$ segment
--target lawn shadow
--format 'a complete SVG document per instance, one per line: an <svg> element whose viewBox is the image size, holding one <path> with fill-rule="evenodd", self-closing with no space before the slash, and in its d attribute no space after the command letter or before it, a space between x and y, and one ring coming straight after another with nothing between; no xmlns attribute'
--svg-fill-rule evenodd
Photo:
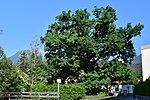
<svg viewBox="0 0 150 100"><path fill-rule="evenodd" d="M133 100L133 97L131 96L118 96L116 97L104 98L98 100Z"/></svg>

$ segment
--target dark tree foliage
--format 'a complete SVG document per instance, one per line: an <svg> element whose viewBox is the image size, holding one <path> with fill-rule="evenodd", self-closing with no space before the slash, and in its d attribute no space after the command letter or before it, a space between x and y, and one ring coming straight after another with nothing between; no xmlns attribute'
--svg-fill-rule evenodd
<svg viewBox="0 0 150 100"><path fill-rule="evenodd" d="M23 72L27 73L30 67L29 64L28 54L27 56L26 52L23 52L20 57L20 58L18 62L18 64L20 68Z"/></svg>
<svg viewBox="0 0 150 100"><path fill-rule="evenodd" d="M32 84L35 84L40 82L45 83L47 83L48 76L48 72L47 63L41 59L43 58L39 56L37 56L37 57L34 62L33 60L31 64L30 62L30 68L28 72L27 73L32 79Z"/></svg>
<svg viewBox="0 0 150 100"><path fill-rule="evenodd" d="M30 86L29 77L18 69L15 65L13 65L11 61L7 58L5 57L1 59L0 62L0 92L17 92L15 91L20 92L28 91L30 90Z"/></svg>
<svg viewBox="0 0 150 100"><path fill-rule="evenodd" d="M72 81L78 79L82 72L87 73L94 72L92 71L100 72L98 71L103 71L105 72L107 77L109 77L113 80L117 77L118 80L120 78L120 74L125 73L121 70L125 66L130 63L135 56L135 50L133 45L132 38L141 35L141 30L143 29L143 25L139 23L138 25L133 26L129 22L126 27L117 27L115 23L117 19L115 9L108 5L106 8L100 7L102 8L99 8L95 7L91 14L86 10L88 9L84 9L76 10L73 14L70 10L68 11L63 11L60 15L56 17L56 21L50 25L45 36L42 38L43 44L44 42L46 54L45 55L50 66L52 71L51 73L52 73L51 77L56 78L61 78L64 83L66 79L67 80ZM119 62L118 64L118 59L122 59L124 62L123 66ZM102 64L101 63L107 63L105 64L100 65ZM112 69L114 70L112 74ZM123 76L124 78L123 79L127 76Z"/></svg>
<svg viewBox="0 0 150 100"><path fill-rule="evenodd" d="M46 83L47 83L48 75L48 70L46 60L45 62L42 58L42 55L38 54L39 52L37 49L36 54L32 51L30 54L26 54L25 52L22 53L19 60L18 65L19 68L30 77L32 85L33 84L41 82Z"/></svg>

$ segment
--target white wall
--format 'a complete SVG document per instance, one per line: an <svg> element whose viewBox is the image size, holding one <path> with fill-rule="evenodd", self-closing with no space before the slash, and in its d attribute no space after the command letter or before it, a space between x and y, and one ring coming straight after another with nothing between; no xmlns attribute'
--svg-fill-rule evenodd
<svg viewBox="0 0 150 100"><path fill-rule="evenodd" d="M143 46L141 47L142 59L142 67L143 81L145 81L150 75L150 45L148 46Z"/></svg>

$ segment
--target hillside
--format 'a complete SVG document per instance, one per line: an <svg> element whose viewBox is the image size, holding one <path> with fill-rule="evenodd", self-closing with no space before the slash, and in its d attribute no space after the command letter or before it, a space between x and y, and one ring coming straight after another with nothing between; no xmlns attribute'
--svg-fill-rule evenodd
<svg viewBox="0 0 150 100"><path fill-rule="evenodd" d="M20 51L19 51L10 57L9 56L10 60L14 63L12 64L17 64L22 53L25 52L26 52L27 55L30 55L31 54L31 50L22 50ZM44 51L40 50L39 52L40 53L38 54L43 56L43 60L44 58L44 53L45 55Z"/></svg>
<svg viewBox="0 0 150 100"><path fill-rule="evenodd" d="M131 67L131 69L132 69L139 73L142 73L142 63L141 54L137 56L136 56L129 67Z"/></svg>

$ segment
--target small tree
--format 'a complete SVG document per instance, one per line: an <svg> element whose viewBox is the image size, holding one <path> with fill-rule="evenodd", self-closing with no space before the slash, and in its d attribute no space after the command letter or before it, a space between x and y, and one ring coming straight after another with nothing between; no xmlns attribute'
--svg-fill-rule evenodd
<svg viewBox="0 0 150 100"><path fill-rule="evenodd" d="M36 38L33 42L32 40L31 47L31 54L28 56L30 56L29 59L30 64L30 68L27 74L31 77L32 81L32 84L38 83L40 82L47 83L48 75L48 71L47 62L43 60L43 54L41 53L39 49L41 44L38 38L36 36Z"/></svg>
<svg viewBox="0 0 150 100"><path fill-rule="evenodd" d="M47 83L47 79L50 77L48 77L48 73L47 69L48 71L47 62L43 61L40 61L37 63L33 66L32 65L28 72L28 74L32 79L32 84L39 83L39 82L46 83Z"/></svg>
<svg viewBox="0 0 150 100"><path fill-rule="evenodd" d="M28 91L30 90L30 83L29 78L26 74L22 72L14 65L12 63L9 59L5 57L6 58L1 59L0 62L0 77L1 75L0 80L0 91L3 92L17 92L15 91L19 92Z"/></svg>
<svg viewBox="0 0 150 100"><path fill-rule="evenodd" d="M29 69L30 68L28 55L27 56L26 52L23 52L20 57L19 62L18 60L18 64L20 68L23 72L27 73Z"/></svg>

